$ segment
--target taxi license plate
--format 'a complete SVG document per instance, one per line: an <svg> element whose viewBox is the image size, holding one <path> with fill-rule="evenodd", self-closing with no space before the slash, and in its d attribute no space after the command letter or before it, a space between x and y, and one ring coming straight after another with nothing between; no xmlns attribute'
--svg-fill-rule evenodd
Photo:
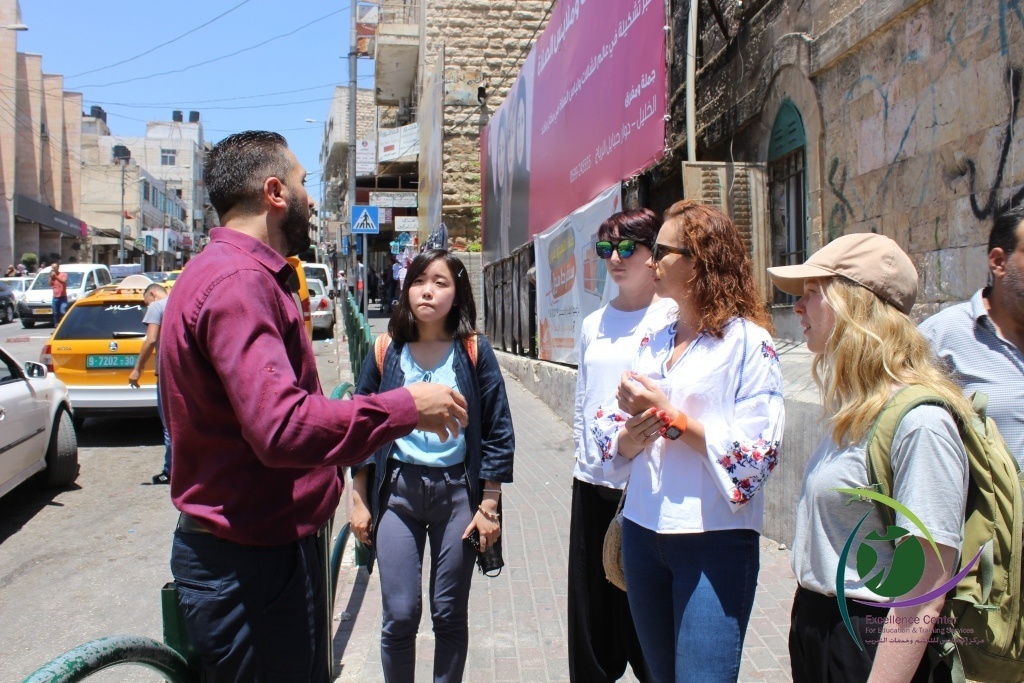
<svg viewBox="0 0 1024 683"><path fill-rule="evenodd" d="M35 310L35 313L42 315L51 315L52 313L52 309L50 308L39 308Z"/></svg>
<svg viewBox="0 0 1024 683"><path fill-rule="evenodd" d="M86 369L123 368L134 368L138 358L138 355L88 355L86 359Z"/></svg>

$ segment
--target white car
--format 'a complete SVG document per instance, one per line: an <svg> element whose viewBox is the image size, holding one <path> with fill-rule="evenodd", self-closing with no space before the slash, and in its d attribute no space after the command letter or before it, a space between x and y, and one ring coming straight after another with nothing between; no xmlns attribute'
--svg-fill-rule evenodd
<svg viewBox="0 0 1024 683"><path fill-rule="evenodd" d="M76 480L79 472L77 441L67 389L44 365L33 362L20 364L5 351L0 348L0 497L42 470L46 484L55 487L68 486Z"/></svg>
<svg viewBox="0 0 1024 683"><path fill-rule="evenodd" d="M306 280L320 280L323 284L327 295L332 297L338 294L335 290L330 267L326 264L311 262L303 262L302 266L305 274Z"/></svg>
<svg viewBox="0 0 1024 683"><path fill-rule="evenodd" d="M333 337L333 333L335 322L334 304L333 299L326 295L324 283L318 279L307 279L306 283L309 292L312 323L314 333L319 330L326 332L329 337Z"/></svg>

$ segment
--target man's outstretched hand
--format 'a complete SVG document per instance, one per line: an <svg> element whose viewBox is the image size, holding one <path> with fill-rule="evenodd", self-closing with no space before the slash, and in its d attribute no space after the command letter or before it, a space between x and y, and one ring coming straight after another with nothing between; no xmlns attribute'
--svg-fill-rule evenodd
<svg viewBox="0 0 1024 683"><path fill-rule="evenodd" d="M468 423L467 403L464 397L450 387L444 385L420 382L407 387L413 397L419 417L417 429L434 433L444 442L451 436L458 436L460 427L465 427Z"/></svg>

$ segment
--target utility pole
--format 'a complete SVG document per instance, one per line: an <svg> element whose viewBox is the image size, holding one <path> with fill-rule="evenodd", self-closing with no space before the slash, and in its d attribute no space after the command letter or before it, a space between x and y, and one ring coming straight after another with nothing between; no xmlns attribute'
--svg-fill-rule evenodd
<svg viewBox="0 0 1024 683"><path fill-rule="evenodd" d="M356 202L356 180L357 166L356 162L357 130L356 122L357 108L357 28L356 15L358 7L358 2L351 2L350 10L349 96L348 175L347 202L348 206L350 233L351 235L351 215ZM367 292L368 286L363 274L362 292L356 291L360 298L359 307L364 313L368 313L367 306ZM363 273L368 272L366 265L368 260L366 235L362 235ZM358 261L355 274L357 278L361 277Z"/></svg>
<svg viewBox="0 0 1024 683"><path fill-rule="evenodd" d="M120 226L119 241L120 245L119 256L119 264L125 264L125 236L124 232L125 228L124 218L125 208L125 160L121 159L121 203Z"/></svg>

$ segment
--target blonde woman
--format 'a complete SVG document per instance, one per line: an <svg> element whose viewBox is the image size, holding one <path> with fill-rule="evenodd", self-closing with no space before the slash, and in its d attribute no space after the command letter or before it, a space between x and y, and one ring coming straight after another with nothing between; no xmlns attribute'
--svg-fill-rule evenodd
<svg viewBox="0 0 1024 683"><path fill-rule="evenodd" d="M944 600L943 596L916 606L893 608L865 605L858 601L885 602L858 573L856 553L845 553L845 566L839 567L845 546L858 547L872 531L885 534L886 526L875 502L841 493L838 488L869 488L865 443L871 427L890 398L903 387L922 384L963 416L972 409L959 390L936 366L931 349L908 316L917 295L917 273L908 256L888 237L869 233L841 236L816 253L804 265L769 268L769 275L780 290L800 297L793 309L801 318L809 350L814 353L813 374L822 392L827 431L807 463L798 510L792 557L798 584L793 607L789 643L794 681L821 683L844 681L948 681L948 667L931 671L925 650ZM918 518L937 543L938 557L927 542L921 544L925 555L924 575L905 597L922 596L949 580L961 545L968 478L967 456L953 415L943 407L925 404L908 412L895 432L891 454L893 476L892 497ZM875 567L892 568L895 546L888 541L870 543L878 555ZM916 524L897 511L896 524L918 538L926 536ZM855 639L843 621L837 594L843 597ZM842 592L836 583L842 575Z"/></svg>

